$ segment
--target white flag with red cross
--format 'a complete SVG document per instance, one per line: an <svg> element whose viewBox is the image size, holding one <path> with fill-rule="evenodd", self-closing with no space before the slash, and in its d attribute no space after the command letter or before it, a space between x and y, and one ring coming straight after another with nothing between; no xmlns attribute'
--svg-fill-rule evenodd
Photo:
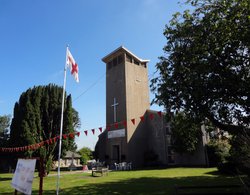
<svg viewBox="0 0 250 195"><path fill-rule="evenodd" d="M68 68L69 66L71 74L73 75L77 83L78 81L79 83L79 75L78 77L79 68L71 53L67 47L67 51L66 62Z"/></svg>

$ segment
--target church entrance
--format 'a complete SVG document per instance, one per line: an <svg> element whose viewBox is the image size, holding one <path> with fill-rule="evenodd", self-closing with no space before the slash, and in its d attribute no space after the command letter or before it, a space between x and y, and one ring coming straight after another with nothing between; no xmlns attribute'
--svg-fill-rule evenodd
<svg viewBox="0 0 250 195"><path fill-rule="evenodd" d="M120 161L120 149L119 145L113 145L112 148L112 158L113 162L119 163Z"/></svg>

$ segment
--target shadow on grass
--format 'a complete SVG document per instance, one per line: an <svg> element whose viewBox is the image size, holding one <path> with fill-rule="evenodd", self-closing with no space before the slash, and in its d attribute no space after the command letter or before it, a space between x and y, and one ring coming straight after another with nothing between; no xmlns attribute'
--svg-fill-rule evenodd
<svg viewBox="0 0 250 195"><path fill-rule="evenodd" d="M0 182L3 181L13 180L12 179L12 178L5 177L3 178L0 177Z"/></svg>
<svg viewBox="0 0 250 195"><path fill-rule="evenodd" d="M200 176L198 177L191 177L169 178L162 178L146 177L123 180L114 182L96 183L92 183L84 184L81 186L77 186L70 188L63 188L60 190L60 194L81 195L94 195L98 194L105 195L119 195L128 194L135 195L133 194L142 195L147 195L156 194L154 195L166 194L170 195L175 194L175 186L189 186L198 185L196 186L203 185L201 186L208 185L227 185L229 186L233 184L239 184L238 180L233 178L204 176ZM48 190L44 190L44 195L49 194L55 194L55 191ZM38 191L34 191L34 194L38 194ZM224 192L229 189L223 189L223 193ZM216 194L216 192L212 192L212 194ZM202 194L202 192L199 193Z"/></svg>
<svg viewBox="0 0 250 195"><path fill-rule="evenodd" d="M210 171L210 172L208 172L206 174L210 175L218 176L223 174L216 170L216 171ZM227 176L230 176L230 175L227 175ZM226 174L225 175L226 175Z"/></svg>

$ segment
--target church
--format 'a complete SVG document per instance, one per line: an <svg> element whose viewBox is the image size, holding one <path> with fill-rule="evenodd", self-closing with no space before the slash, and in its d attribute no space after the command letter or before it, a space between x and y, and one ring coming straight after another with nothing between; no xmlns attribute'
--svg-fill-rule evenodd
<svg viewBox="0 0 250 195"><path fill-rule="evenodd" d="M149 87L148 74L148 64L149 60L143 60L124 47L122 46L105 56L102 60L106 65L106 130L101 134L95 148L95 153L100 161L104 161L110 165L121 162L131 162L134 168L138 168L146 166L154 166L158 165L169 166L207 166L207 159L205 147L207 140L205 131L203 130L197 151L193 154L179 154L174 151L171 139L171 128L170 124L166 122L163 113L151 110L150 109Z"/></svg>

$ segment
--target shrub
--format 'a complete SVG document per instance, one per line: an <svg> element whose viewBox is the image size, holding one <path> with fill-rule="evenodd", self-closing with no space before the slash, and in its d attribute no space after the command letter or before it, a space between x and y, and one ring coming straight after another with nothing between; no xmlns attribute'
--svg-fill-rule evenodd
<svg viewBox="0 0 250 195"><path fill-rule="evenodd" d="M222 166L227 162L229 157L230 157L230 153L229 153L231 146L228 142L227 140L214 140L207 144L207 150L209 162L210 166L218 166L218 165Z"/></svg>

